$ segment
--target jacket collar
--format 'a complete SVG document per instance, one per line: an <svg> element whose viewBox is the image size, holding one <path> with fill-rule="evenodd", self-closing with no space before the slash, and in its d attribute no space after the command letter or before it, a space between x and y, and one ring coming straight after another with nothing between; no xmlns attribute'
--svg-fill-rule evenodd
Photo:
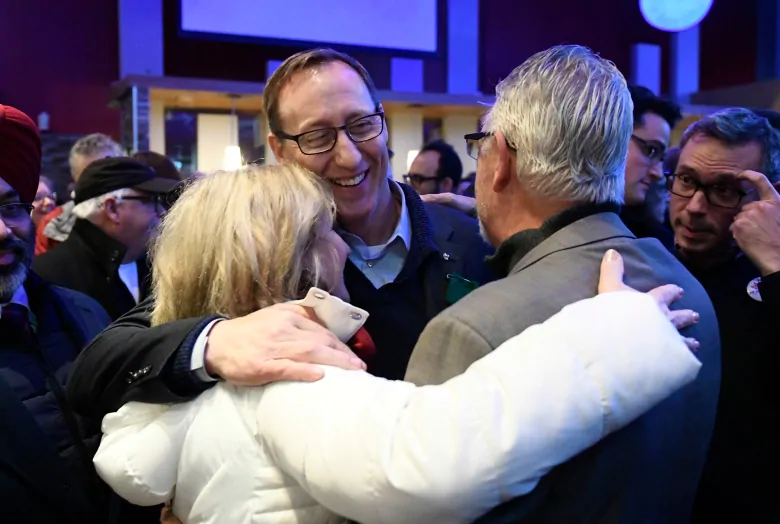
<svg viewBox="0 0 780 524"><path fill-rule="evenodd" d="M542 224L540 228L521 231L508 238L499 246L494 255L488 258L488 264L498 273L505 276L513 272L519 262L559 231L585 218L602 213L615 213L619 212L619 205L612 203L603 204L588 204L574 207L550 218Z"/></svg>
<svg viewBox="0 0 780 524"><path fill-rule="evenodd" d="M411 224L411 230L412 242L418 246L424 254L434 251L439 251L439 246L437 246L436 238L441 236L448 237L452 234L452 227L446 226L445 230L439 227L440 231L435 231L425 207L418 193L412 188L405 184L399 183L398 185L404 194Z"/></svg>
<svg viewBox="0 0 780 524"><path fill-rule="evenodd" d="M350 340L364 324L368 317L368 312L352 305L336 297L321 289L314 287L308 290L305 299L293 301L291 303L311 308L323 325L337 336L344 343Z"/></svg>
<svg viewBox="0 0 780 524"><path fill-rule="evenodd" d="M122 262L126 253L126 248L122 243L115 240L109 236L96 226L87 220L83 219L78 219L74 224L71 234L65 242L79 242L88 248L93 255L96 262L108 276L114 276Z"/></svg>

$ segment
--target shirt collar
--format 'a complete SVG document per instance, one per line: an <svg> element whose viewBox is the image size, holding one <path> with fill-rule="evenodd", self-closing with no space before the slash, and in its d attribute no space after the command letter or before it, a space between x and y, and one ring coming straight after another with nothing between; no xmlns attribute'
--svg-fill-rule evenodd
<svg viewBox="0 0 780 524"><path fill-rule="evenodd" d="M396 227L385 246L389 246L399 237L408 251L411 249L411 243L412 229L405 195L399 184L395 180L388 179L393 197L400 200L401 207L400 214ZM336 230L349 246L353 250L359 251L367 246L361 238L338 227Z"/></svg>
<svg viewBox="0 0 780 524"><path fill-rule="evenodd" d="M311 308L317 317L326 328L332 332L344 343L351 339L366 321L369 315L366 311L350 304L336 297L321 289L314 287L309 289L305 298L301 300L290 301L291 303Z"/></svg>

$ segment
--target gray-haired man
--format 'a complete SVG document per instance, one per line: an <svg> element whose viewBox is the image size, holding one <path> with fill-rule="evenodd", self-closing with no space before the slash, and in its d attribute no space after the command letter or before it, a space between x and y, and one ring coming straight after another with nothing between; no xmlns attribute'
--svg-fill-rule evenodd
<svg viewBox="0 0 780 524"><path fill-rule="evenodd" d="M701 321L691 332L701 343L699 355L704 365L697 381L664 401L640 420L548 474L531 493L501 493L502 500L514 499L483 517L484 522L688 522L713 429L720 377L720 349L715 313L703 288L656 239L636 239L615 214L623 199L626 156L633 125L631 99L625 80L614 65L577 46L559 46L531 57L497 87L497 101L484 120L483 132L469 137L471 149L479 159L475 188L482 235L498 248L490 264L506 278L474 291L431 322L421 336L410 362L406 378L418 384L438 384L463 372L472 363L527 327L542 321L567 304L595 294L601 253L614 247L624 256L631 286L644 290L665 282L675 283L687 292L682 307L692 307L701 314ZM501 442L485 442L485 446L500 446Z"/></svg>
<svg viewBox="0 0 780 524"><path fill-rule="evenodd" d="M72 147L69 154L68 162L74 184L78 181L81 175L89 164L101 158L123 156L123 148L110 137L101 133L93 133L78 140ZM56 208L42 219L36 234L35 255L44 253L66 239L72 230L77 218L72 212L74 203L70 201Z"/></svg>

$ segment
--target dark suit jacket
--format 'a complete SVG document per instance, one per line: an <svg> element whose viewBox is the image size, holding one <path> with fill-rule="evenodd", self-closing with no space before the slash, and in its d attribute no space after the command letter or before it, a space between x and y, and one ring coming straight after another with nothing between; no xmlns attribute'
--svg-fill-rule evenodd
<svg viewBox="0 0 780 524"><path fill-rule="evenodd" d="M129 401L141 401L155 403L178 402L187 400L214 384L197 381L189 371L189 361L195 341L205 326L218 316L185 319L150 328L150 316L153 305L152 299L147 299L104 331L82 353L75 364L68 388L68 395L77 411L99 417ZM483 258L492 251L479 236L476 221L466 215L443 206L422 203L418 195L410 188L403 186L410 215L425 215L427 224L425 233L413 231L415 235L420 234L439 251L440 256L425 266L422 279L432 316L446 307L447 274L456 273L477 281L484 282L494 279L494 273L486 269ZM186 381L182 375L183 367L188 376Z"/></svg>
<svg viewBox="0 0 780 524"><path fill-rule="evenodd" d="M695 309L701 316L700 322L686 333L702 342L697 355L704 364L696 381L663 401L643 417L545 476L533 492L497 508L480 522L608 523L647 524L688 522L713 429L720 379L720 348L717 319L707 294L690 273L655 239L636 239L613 212L589 215L558 230L513 263L507 277L480 288L435 318L422 334L409 364L407 379L419 385L438 384L465 371L469 365L530 326L544 321L568 304L595 295L602 257L612 247L624 257L627 284L643 292L663 284L678 284L686 294L674 307Z"/></svg>
<svg viewBox="0 0 780 524"><path fill-rule="evenodd" d="M110 317L115 320L136 306L135 299L119 277L118 271L126 252L125 246L109 237L88 220L78 219L66 240L45 253L34 258L33 270L49 283L81 292L94 299L108 312ZM149 295L150 288L148 264L145 257L137 262L140 301Z"/></svg>

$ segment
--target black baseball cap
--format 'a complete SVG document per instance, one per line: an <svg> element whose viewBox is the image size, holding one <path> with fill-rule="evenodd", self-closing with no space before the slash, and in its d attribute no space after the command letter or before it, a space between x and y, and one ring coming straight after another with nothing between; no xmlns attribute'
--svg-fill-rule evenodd
<svg viewBox="0 0 780 524"><path fill-rule="evenodd" d="M74 191L74 203L78 204L120 189L133 189L154 194L166 194L177 185L177 181L161 177L148 165L127 157L111 157L94 161L84 171L76 184Z"/></svg>

